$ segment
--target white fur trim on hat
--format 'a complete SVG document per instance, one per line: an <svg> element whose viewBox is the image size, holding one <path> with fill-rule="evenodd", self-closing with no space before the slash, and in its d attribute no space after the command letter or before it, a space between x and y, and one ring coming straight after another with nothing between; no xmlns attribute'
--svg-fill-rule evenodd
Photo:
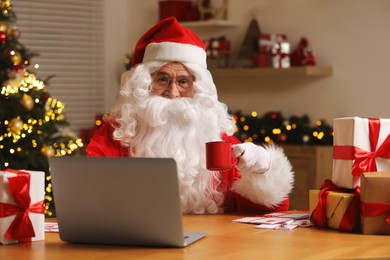
<svg viewBox="0 0 390 260"><path fill-rule="evenodd" d="M195 45L171 42L160 42L158 43L151 43L146 46L144 55L143 62L152 61L176 61L186 63L193 63L197 64L203 68L207 69L207 65L206 58L207 60L206 52L201 48Z"/></svg>

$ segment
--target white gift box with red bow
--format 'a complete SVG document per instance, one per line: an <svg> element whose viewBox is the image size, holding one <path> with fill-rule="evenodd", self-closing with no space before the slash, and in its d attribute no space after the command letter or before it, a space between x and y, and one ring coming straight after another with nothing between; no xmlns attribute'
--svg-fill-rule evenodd
<svg viewBox="0 0 390 260"><path fill-rule="evenodd" d="M44 172L36 171L14 170L10 170L0 171L0 244L4 245L43 240L45 239L44 224L44 206L45 176Z"/></svg>
<svg viewBox="0 0 390 260"><path fill-rule="evenodd" d="M360 185L360 177L363 172L371 172L390 171L390 119L374 118L346 117L344 118L338 118L334 120L333 128L334 134L332 181L339 187L344 188L354 188Z"/></svg>

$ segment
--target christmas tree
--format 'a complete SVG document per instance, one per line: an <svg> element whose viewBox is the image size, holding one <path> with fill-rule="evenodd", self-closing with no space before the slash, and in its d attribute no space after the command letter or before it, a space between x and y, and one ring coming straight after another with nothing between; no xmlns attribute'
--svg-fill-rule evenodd
<svg viewBox="0 0 390 260"><path fill-rule="evenodd" d="M1 89L0 98L0 169L21 169L37 171L44 171L46 175L45 206L46 217L55 215L51 186L51 182L48 161L48 156L58 156L73 155L82 151L83 143L70 129L64 113L64 104L58 100L51 97L46 88L47 80L39 80L29 68L31 58L36 55L27 49L19 40L21 34L15 24L16 18L9 0L0 0L0 85Z"/></svg>

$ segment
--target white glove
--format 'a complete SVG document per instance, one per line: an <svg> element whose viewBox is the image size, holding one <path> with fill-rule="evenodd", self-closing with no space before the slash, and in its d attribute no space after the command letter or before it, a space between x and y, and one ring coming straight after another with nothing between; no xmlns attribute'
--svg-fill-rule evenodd
<svg viewBox="0 0 390 260"><path fill-rule="evenodd" d="M265 173L270 168L271 159L266 149L260 146L258 146L250 142L245 142L247 143L237 144L232 146L233 157L237 158L238 162L236 166L241 172L245 172L249 173L250 172Z"/></svg>

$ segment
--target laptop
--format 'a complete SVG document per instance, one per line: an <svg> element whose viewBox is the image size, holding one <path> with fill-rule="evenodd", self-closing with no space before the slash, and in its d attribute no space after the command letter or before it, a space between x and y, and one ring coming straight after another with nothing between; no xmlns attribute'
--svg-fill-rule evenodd
<svg viewBox="0 0 390 260"><path fill-rule="evenodd" d="M180 206L179 187L176 163L173 158L125 158L69 156L50 157L49 162L51 173L54 199L59 230L60 239L67 242L97 244L122 245L158 247L185 247L206 236L204 232L183 232L182 215Z"/></svg>

